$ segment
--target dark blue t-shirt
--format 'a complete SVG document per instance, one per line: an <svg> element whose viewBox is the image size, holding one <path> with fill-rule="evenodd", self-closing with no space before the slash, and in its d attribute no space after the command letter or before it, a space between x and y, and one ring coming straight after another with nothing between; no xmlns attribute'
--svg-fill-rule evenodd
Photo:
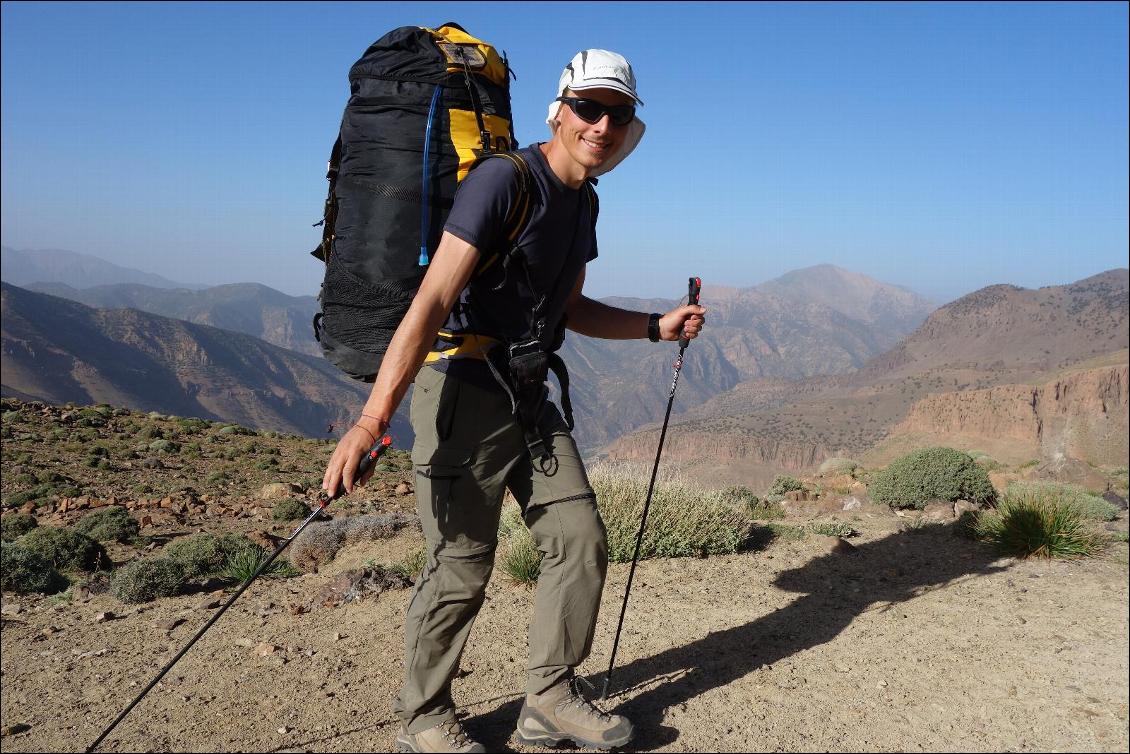
<svg viewBox="0 0 1130 754"><path fill-rule="evenodd" d="M526 258L529 275L516 263L505 275L499 261L471 279L443 327L451 333L473 333L511 342L529 337L533 309L540 295L551 296L545 308L546 326L541 338L543 346L549 349L563 318L565 303L586 263L597 256L595 225L596 204L585 188L570 189L552 172L538 144L518 151L531 169L529 221L515 243ZM444 230L475 246L485 259L495 252L505 255L505 221L519 193L519 175L511 162L504 159L488 159L478 166L461 182ZM434 365L446 371L463 371L442 360ZM506 277L500 290L493 289Z"/></svg>

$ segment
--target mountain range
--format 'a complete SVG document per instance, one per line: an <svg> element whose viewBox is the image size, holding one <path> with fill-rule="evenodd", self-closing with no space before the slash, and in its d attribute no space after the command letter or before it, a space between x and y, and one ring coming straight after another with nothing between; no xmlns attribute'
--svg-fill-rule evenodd
<svg viewBox="0 0 1130 754"><path fill-rule="evenodd" d="M1126 373L1130 271L1118 268L1068 285L1029 290L1009 285L990 286L938 308L909 336L852 372L792 381L761 378L743 382L688 410L671 424L665 452L693 457L699 474L716 474L760 482L779 472L809 470L830 456L851 456L880 463L912 448L948 440L968 450L993 451L1003 460L1022 462L1072 451L1078 459L1095 463L1125 465L1127 421ZM654 453L658 430L653 427L620 437L605 450L610 459L643 459Z"/></svg>
<svg viewBox="0 0 1130 754"><path fill-rule="evenodd" d="M35 250L22 250L4 246L0 250L0 279L13 285L22 286L37 282L60 283L78 288L125 283L133 283L159 288L176 288L199 289L205 286L174 282L158 275L120 266L95 256L57 249Z"/></svg>
<svg viewBox="0 0 1130 754"><path fill-rule="evenodd" d="M0 297L3 394L30 400L42 400L53 403L104 403L171 414L237 422L247 426L319 437L349 425L369 393L368 386L349 379L321 358L284 349L248 335L130 309L98 309L3 283ZM393 430L408 440L412 435L401 414L394 422Z"/></svg>

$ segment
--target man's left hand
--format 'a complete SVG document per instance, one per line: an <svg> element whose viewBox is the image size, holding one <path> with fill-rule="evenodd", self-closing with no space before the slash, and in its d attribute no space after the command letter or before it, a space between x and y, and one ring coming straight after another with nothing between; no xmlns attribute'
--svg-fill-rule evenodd
<svg viewBox="0 0 1130 754"><path fill-rule="evenodd" d="M684 305L664 314L659 321L660 338L664 341L678 341L682 336L692 340L697 337L704 326L706 309L699 305Z"/></svg>

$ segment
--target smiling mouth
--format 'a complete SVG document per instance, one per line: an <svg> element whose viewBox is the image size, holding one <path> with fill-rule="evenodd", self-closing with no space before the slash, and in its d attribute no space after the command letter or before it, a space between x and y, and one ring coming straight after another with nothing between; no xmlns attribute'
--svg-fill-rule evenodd
<svg viewBox="0 0 1130 754"><path fill-rule="evenodd" d="M582 138L583 142L592 149L598 151L602 151L606 150L611 147L611 143L605 142L594 142L590 140Z"/></svg>

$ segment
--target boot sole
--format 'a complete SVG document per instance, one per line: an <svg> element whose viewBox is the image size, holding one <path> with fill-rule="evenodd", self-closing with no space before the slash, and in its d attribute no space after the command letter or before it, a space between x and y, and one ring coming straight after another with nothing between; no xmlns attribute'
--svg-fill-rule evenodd
<svg viewBox="0 0 1130 754"><path fill-rule="evenodd" d="M560 736L545 735L537 736L528 736L519 730L517 734L517 740L526 745L558 748L565 742L569 742L578 747L595 749L605 751L625 746L631 741L633 736L629 735L621 741L607 742L595 742L568 735Z"/></svg>

